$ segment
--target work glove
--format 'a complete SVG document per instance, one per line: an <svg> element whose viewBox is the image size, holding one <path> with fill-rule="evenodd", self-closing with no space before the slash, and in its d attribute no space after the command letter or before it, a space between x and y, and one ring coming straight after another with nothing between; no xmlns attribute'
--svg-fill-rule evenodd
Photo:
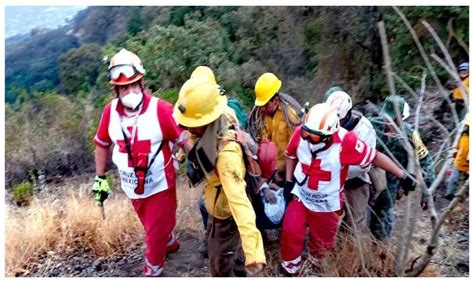
<svg viewBox="0 0 474 283"><path fill-rule="evenodd" d="M407 196L410 191L414 191L416 187L417 183L416 178L413 174L409 173L405 173L403 177L400 180L400 185L403 190L403 193Z"/></svg>
<svg viewBox="0 0 474 283"><path fill-rule="evenodd" d="M292 197L292 196L291 192L295 184L295 182L293 181L288 181L288 179L285 183L284 188L284 197L286 201L286 203L289 203L291 201Z"/></svg>
<svg viewBox="0 0 474 283"><path fill-rule="evenodd" d="M92 192L94 195L96 201L97 201L101 206L106 199L107 199L111 192L111 190L105 176L96 176L94 180L93 189L92 187Z"/></svg>
<svg viewBox="0 0 474 283"><path fill-rule="evenodd" d="M265 264L263 263L253 263L245 266L246 276L249 277L258 277L263 276L263 271L265 267Z"/></svg>
<svg viewBox="0 0 474 283"><path fill-rule="evenodd" d="M270 188L267 183L264 183L262 186L262 191L264 196L268 203L274 204L277 203L277 199L275 195Z"/></svg>

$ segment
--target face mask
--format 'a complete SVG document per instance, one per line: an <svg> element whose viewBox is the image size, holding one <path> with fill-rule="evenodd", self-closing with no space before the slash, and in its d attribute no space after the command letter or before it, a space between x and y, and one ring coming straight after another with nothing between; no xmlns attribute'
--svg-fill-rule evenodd
<svg viewBox="0 0 474 283"><path fill-rule="evenodd" d="M144 95L140 92L141 93L134 92L132 92L128 94L127 95L120 98L121 101L124 106L133 110L136 110L134 109L138 107L142 100L143 96Z"/></svg>

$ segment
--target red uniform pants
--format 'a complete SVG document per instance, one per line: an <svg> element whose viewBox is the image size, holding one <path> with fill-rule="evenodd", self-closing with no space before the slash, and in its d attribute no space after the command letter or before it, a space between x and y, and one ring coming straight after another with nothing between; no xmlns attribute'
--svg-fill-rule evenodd
<svg viewBox="0 0 474 283"><path fill-rule="evenodd" d="M333 247L338 229L339 224L340 212L314 212L308 209L298 200L292 200L289 204L285 213L282 226L281 238L280 242L281 246L281 254L283 261L283 267L290 273L299 273L302 264L301 257L304 247L304 241L306 234L306 228L309 227L309 251L311 255L317 258L322 258Z"/></svg>
<svg viewBox="0 0 474 283"><path fill-rule="evenodd" d="M170 188L166 190L143 199L132 199L131 202L140 220L144 227L146 246L144 272L146 276L158 276L162 273L167 250L167 246L172 246L177 244L177 240L173 236L172 232L176 224L176 211L177 207L176 188Z"/></svg>

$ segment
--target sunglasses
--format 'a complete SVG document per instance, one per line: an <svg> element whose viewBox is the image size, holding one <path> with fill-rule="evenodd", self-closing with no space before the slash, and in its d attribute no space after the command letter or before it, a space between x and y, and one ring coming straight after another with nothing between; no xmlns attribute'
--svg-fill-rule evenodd
<svg viewBox="0 0 474 283"><path fill-rule="evenodd" d="M128 79L132 78L134 76L138 73L138 70L134 67L130 65L116 65L118 66L114 66L113 68L109 70L109 80L116 80L122 75Z"/></svg>
<svg viewBox="0 0 474 283"><path fill-rule="evenodd" d="M312 144L317 144L322 142L325 143L332 137L330 136L321 134L321 133L314 131L310 129L305 126L303 126L301 131L301 135L302 139L307 141L311 143Z"/></svg>

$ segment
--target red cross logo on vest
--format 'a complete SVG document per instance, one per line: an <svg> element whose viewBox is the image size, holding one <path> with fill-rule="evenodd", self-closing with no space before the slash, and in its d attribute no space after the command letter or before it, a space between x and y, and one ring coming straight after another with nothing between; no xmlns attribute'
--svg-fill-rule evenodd
<svg viewBox="0 0 474 283"><path fill-rule="evenodd" d="M151 149L151 140L138 140L138 127L137 127L134 139L133 146L130 142L130 138L127 138L128 143L131 148L131 152L133 160L135 163L139 162L140 157L144 157L144 156L148 157L148 153L150 153ZM117 143L119 147L119 152L128 154L125 141L123 140L118 140ZM128 166L130 167L134 167L137 165L132 162L129 155L128 158ZM127 128L130 134L133 130L133 127L129 127Z"/></svg>
<svg viewBox="0 0 474 283"><path fill-rule="evenodd" d="M311 165L302 164L302 170L304 174L308 176L308 187L311 189L317 190L319 186L319 181L330 181L331 179L331 173L332 172L323 170L320 165L321 165L321 160L319 159L312 159Z"/></svg>

